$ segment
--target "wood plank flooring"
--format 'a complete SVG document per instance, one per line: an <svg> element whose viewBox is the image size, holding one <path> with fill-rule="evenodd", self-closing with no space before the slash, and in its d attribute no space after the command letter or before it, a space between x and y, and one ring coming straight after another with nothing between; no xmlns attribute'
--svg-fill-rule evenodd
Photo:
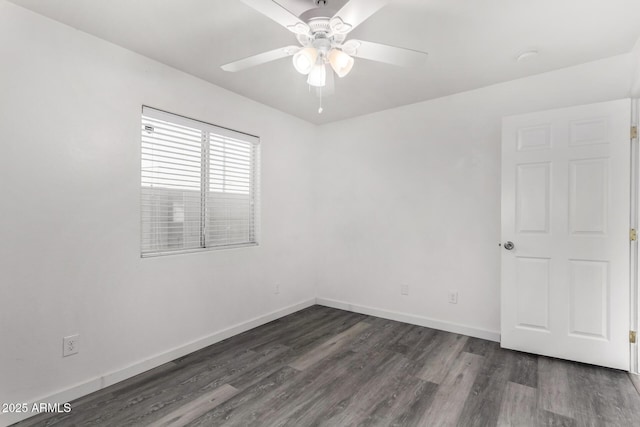
<svg viewBox="0 0 640 427"><path fill-rule="evenodd" d="M68 414L40 415L16 424L24 426L331 426L640 426L640 397L624 372L500 349L498 343L320 306L313 306L178 359L145 373L72 402L72 412Z"/></svg>

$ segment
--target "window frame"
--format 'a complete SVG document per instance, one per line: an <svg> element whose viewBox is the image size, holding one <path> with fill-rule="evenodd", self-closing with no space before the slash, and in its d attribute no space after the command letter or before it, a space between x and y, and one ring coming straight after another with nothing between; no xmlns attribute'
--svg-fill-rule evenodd
<svg viewBox="0 0 640 427"><path fill-rule="evenodd" d="M140 142L140 169L139 173L140 181L140 243L139 252L141 258L145 258L241 248L260 246L260 184L261 142L258 136L205 122L145 105L141 109L140 123L141 127ZM200 246L176 249L144 250L144 198L144 189L149 187L144 187L143 164L144 157L143 150L144 145L143 136L145 129L145 117L170 123L174 125L190 127L199 130L202 136L200 144L200 167L201 183L199 191L200 195ZM227 138L244 142L250 147L252 161L249 170L249 201L251 208L249 219L249 234L254 238L245 242L214 245L207 246L208 228L211 217L207 209L209 205L208 198L212 166L209 154L212 144L211 133L218 138Z"/></svg>

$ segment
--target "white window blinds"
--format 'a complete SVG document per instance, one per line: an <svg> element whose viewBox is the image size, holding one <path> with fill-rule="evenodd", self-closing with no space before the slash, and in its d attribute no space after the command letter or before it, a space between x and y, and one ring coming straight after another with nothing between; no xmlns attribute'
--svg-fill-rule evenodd
<svg viewBox="0 0 640 427"><path fill-rule="evenodd" d="M258 204L258 170L259 140L255 137L143 106L141 130L142 151L141 178L141 189L142 255L146 256L213 248L233 247L257 244Z"/></svg>

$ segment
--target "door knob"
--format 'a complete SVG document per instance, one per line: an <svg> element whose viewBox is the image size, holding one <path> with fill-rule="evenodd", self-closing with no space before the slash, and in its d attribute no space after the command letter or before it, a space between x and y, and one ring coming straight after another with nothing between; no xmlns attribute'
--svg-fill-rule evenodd
<svg viewBox="0 0 640 427"><path fill-rule="evenodd" d="M515 246L513 242L509 241L508 241L503 245L506 250L510 250L514 249Z"/></svg>

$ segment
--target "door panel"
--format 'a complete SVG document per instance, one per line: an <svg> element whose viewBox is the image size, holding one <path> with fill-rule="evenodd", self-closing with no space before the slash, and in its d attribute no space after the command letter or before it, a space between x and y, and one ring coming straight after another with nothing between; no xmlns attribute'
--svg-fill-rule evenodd
<svg viewBox="0 0 640 427"><path fill-rule="evenodd" d="M550 207L550 185L551 163L534 163L525 165L518 165L516 175L516 228L519 233L549 233Z"/></svg>
<svg viewBox="0 0 640 427"><path fill-rule="evenodd" d="M517 273L516 271L517 301L517 327L532 328L547 331L549 330L549 293L550 259L546 258L516 257Z"/></svg>
<svg viewBox="0 0 640 427"><path fill-rule="evenodd" d="M512 241L516 247L502 252L501 322L502 347L627 370L629 366L629 241L628 237L630 210L630 99L508 117L503 120L502 147L502 242Z"/></svg>
<svg viewBox="0 0 640 427"><path fill-rule="evenodd" d="M608 339L608 297L609 291L608 268L608 262L597 261L569 260L570 266L570 325L569 332L573 335L588 338Z"/></svg>
<svg viewBox="0 0 640 427"><path fill-rule="evenodd" d="M608 200L608 158L576 160L569 162L570 177L569 182L569 219L570 231L572 235L606 235Z"/></svg>

